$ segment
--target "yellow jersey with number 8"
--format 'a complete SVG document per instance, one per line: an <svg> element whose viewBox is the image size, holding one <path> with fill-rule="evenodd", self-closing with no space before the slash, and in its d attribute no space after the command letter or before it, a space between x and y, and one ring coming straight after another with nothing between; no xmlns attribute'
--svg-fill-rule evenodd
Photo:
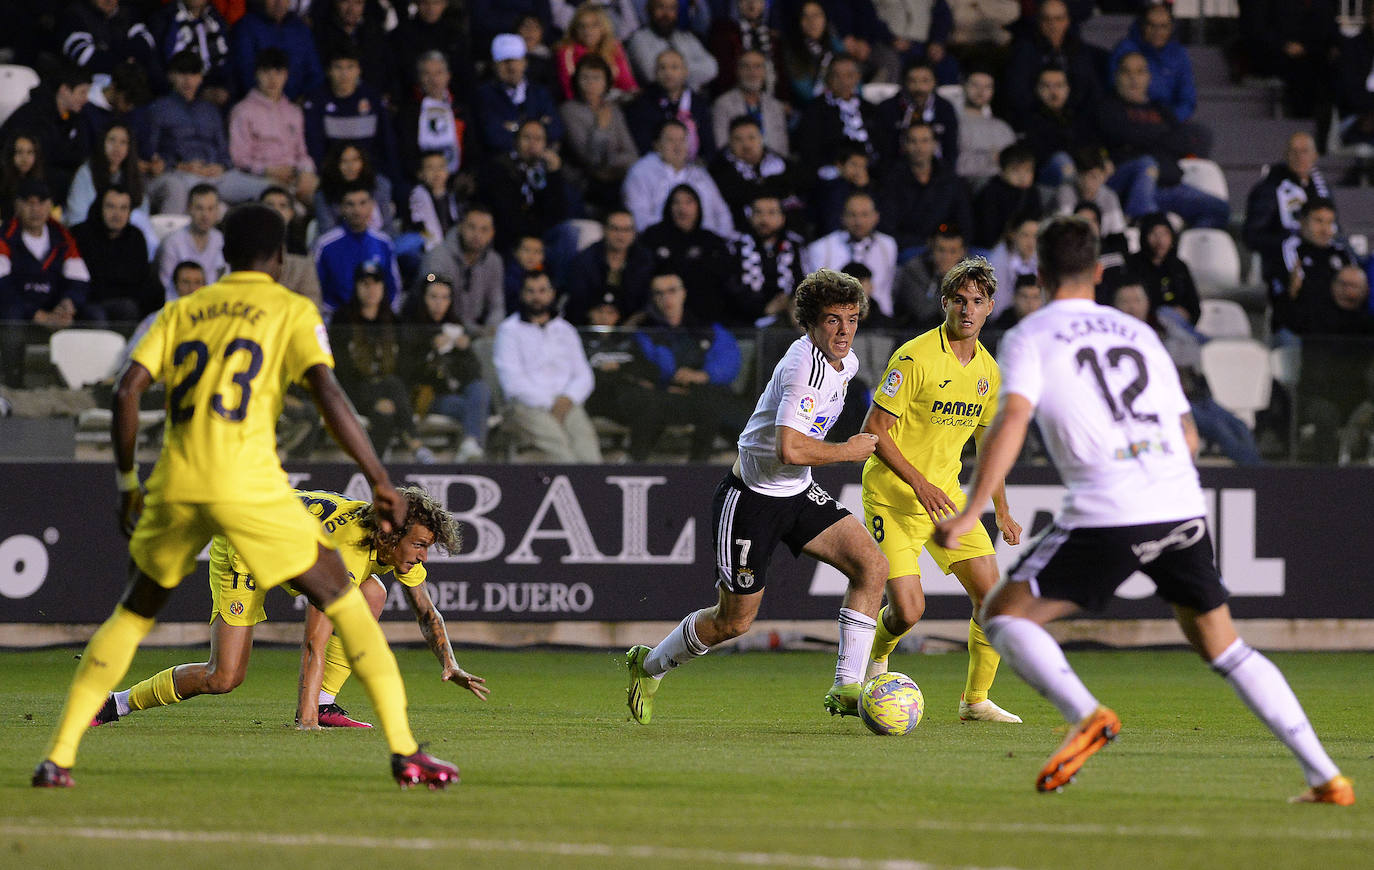
<svg viewBox="0 0 1374 870"><path fill-rule="evenodd" d="M165 444L148 483L150 500L197 503L252 502L287 491L288 483L277 454L275 432L286 388L316 364L334 365L323 323L314 304L260 272L236 271L192 294L168 303L130 356L167 387Z"/></svg>

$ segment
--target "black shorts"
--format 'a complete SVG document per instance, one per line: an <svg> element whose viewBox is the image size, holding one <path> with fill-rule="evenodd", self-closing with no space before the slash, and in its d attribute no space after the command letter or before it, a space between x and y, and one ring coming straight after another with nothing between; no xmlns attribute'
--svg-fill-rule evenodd
<svg viewBox="0 0 1374 870"><path fill-rule="evenodd" d="M713 540L716 556L717 584L734 593L745 594L761 591L765 584L768 564L778 541L786 543L795 556L800 554L804 546L821 533L851 513L814 481L805 491L792 496L776 497L759 494L750 489L731 471L718 485L713 502Z"/></svg>
<svg viewBox="0 0 1374 870"><path fill-rule="evenodd" d="M1104 610L1117 588L1136 571L1144 572L1156 585L1156 594L1167 602L1206 612L1226 602L1228 596L1214 562L1213 550L1205 519L1197 518L1189 520L1116 527L1063 529L1053 524L1008 571L1009 580L1030 583L1032 593L1037 597L1070 601L1091 612Z"/></svg>

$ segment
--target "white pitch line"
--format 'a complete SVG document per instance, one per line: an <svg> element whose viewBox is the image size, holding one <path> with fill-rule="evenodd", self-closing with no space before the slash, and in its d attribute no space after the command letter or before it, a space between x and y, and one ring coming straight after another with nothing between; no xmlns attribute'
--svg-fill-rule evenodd
<svg viewBox="0 0 1374 870"><path fill-rule="evenodd" d="M810 870L956 870L952 866L900 859L868 859L796 854L650 846L626 846L604 843L550 842L473 838L395 838L317 834L285 834L153 829L128 829L112 827L69 827L0 823L0 836L70 837L97 840L198 844L213 843L247 844L278 847L379 849L424 852L443 851L528 853L552 856L687 862L745 866L799 868ZM957 870L993 870L964 866Z"/></svg>
<svg viewBox="0 0 1374 870"><path fill-rule="evenodd" d="M1216 839L1220 836L1229 836L1233 839L1307 840L1324 841L1335 840L1374 841L1374 831L1364 829L1280 828L1266 827L1229 832L1188 826L1141 826L1083 823L1049 824L1005 821L975 822L922 819L903 820L903 826L917 829L946 832L1047 834L1057 836L1083 836L1087 837L1120 836L1202 839ZM825 824L828 829L861 830L874 826L861 822L838 820Z"/></svg>

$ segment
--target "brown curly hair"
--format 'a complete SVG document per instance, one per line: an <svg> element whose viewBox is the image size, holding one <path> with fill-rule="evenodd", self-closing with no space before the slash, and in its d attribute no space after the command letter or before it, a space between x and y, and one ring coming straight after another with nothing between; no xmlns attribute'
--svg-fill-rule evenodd
<svg viewBox="0 0 1374 870"><path fill-rule="evenodd" d="M963 258L947 272L941 283L941 298L953 298L956 292L970 283L989 300L994 297L997 289L997 280L995 272L989 261L983 257L977 255Z"/></svg>
<svg viewBox="0 0 1374 870"><path fill-rule="evenodd" d="M825 307L837 305L856 305L861 320L868 314L869 301L858 279L838 271L822 268L808 275L795 290L793 300L797 322L805 329L810 329L818 323L822 311Z"/></svg>
<svg viewBox="0 0 1374 870"><path fill-rule="evenodd" d="M378 524L374 506L370 504L359 513L359 525L364 533L363 541L375 550L394 549L413 526L420 525L432 531L435 536L434 544L448 554L454 554L460 551L462 543L461 524L439 502L423 489L415 486L403 486L397 488L407 503L406 519L403 527L393 529L390 533L383 532Z"/></svg>

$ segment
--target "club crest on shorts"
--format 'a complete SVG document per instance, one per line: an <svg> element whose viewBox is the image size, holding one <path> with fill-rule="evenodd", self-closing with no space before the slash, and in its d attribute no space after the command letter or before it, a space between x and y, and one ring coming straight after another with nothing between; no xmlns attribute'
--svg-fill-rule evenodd
<svg viewBox="0 0 1374 870"><path fill-rule="evenodd" d="M896 392L899 390L903 380L903 377L900 371L893 369L887 375L881 389L882 392L889 397L895 397Z"/></svg>
<svg viewBox="0 0 1374 870"><path fill-rule="evenodd" d="M750 588L754 585L755 579L753 570L748 568L738 568L736 574L735 581L735 585L742 589L746 589Z"/></svg>
<svg viewBox="0 0 1374 870"><path fill-rule="evenodd" d="M816 397L809 395L803 395L799 401L796 412L797 417L803 419L809 419L813 416L816 406Z"/></svg>
<svg viewBox="0 0 1374 870"><path fill-rule="evenodd" d="M231 604L229 609L232 615L238 616L242 615L244 608L242 601L236 601Z"/></svg>
<svg viewBox="0 0 1374 870"><path fill-rule="evenodd" d="M989 382L987 378L980 378L977 383L977 394L981 397L986 396L990 388Z"/></svg>

